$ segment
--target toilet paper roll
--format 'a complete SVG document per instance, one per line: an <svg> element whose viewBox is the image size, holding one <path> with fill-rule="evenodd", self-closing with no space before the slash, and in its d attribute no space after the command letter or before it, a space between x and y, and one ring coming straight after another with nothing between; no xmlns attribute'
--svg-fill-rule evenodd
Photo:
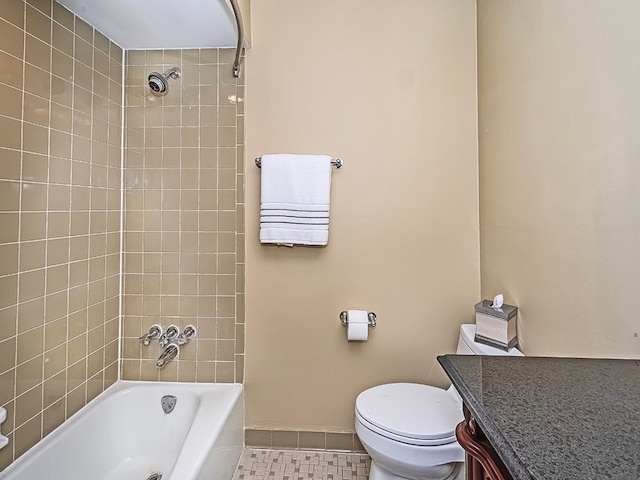
<svg viewBox="0 0 640 480"><path fill-rule="evenodd" d="M369 326L368 319L368 312L361 310L347 310L347 317L348 321L347 328L347 337L349 341L366 341L368 338L368 330Z"/></svg>

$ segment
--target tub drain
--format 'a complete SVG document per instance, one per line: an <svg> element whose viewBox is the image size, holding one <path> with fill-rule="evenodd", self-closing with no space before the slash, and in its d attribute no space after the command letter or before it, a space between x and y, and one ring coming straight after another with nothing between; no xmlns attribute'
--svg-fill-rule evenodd
<svg viewBox="0 0 640 480"><path fill-rule="evenodd" d="M153 473L145 480L161 480L162 478L162 474L160 473Z"/></svg>
<svg viewBox="0 0 640 480"><path fill-rule="evenodd" d="M167 414L171 413L174 409L176 405L177 401L177 397L172 395L166 395L161 398L161 405L163 410L165 414ZM154 480L160 480L158 479L152 479Z"/></svg>

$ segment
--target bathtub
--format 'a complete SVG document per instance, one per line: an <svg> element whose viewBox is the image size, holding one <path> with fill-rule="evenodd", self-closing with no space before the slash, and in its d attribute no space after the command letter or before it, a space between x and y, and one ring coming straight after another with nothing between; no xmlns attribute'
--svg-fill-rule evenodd
<svg viewBox="0 0 640 480"><path fill-rule="evenodd" d="M103 480L148 480L231 480L243 448L244 436L243 388L241 384L220 384L118 381L106 390L0 473L0 480L32 480L42 478L54 480L78 480L82 479ZM174 396L176 400L173 412L164 413L163 403L170 407L172 398L164 396Z"/></svg>

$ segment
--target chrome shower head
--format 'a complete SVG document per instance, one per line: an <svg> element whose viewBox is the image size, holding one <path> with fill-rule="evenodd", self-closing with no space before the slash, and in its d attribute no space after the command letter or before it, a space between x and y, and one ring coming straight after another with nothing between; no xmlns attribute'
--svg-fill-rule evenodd
<svg viewBox="0 0 640 480"><path fill-rule="evenodd" d="M169 87L168 78L176 79L180 77L181 73L180 68L174 67L163 74L156 72L152 72L148 77L148 84L153 93L158 94L167 94Z"/></svg>
<svg viewBox="0 0 640 480"><path fill-rule="evenodd" d="M168 89L168 83L167 78L163 75L157 72L152 72L148 77L148 84L151 89L154 93L165 93Z"/></svg>

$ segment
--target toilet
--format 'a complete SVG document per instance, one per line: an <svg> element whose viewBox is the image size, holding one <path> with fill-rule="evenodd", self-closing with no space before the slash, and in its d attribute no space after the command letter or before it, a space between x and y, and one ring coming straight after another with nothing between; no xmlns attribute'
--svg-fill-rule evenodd
<svg viewBox="0 0 640 480"><path fill-rule="evenodd" d="M455 428L463 420L462 401L453 386L446 390L432 386L412 383L389 383L368 388L357 396L355 408L355 427L357 435L371 459L370 480L464 480L464 451L455 438ZM456 354L523 356L519 349L513 348L506 352L493 347L475 342L475 324L461 325Z"/></svg>

